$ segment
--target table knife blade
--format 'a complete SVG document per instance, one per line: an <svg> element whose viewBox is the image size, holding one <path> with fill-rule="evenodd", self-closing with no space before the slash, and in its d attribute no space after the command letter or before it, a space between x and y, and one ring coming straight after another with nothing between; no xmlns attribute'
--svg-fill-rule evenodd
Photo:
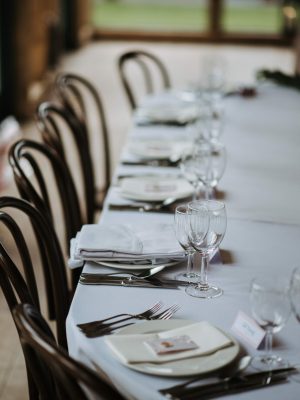
<svg viewBox="0 0 300 400"><path fill-rule="evenodd" d="M155 277L144 278L138 279L140 278L132 277L131 281L135 280L148 282L152 284L162 285L167 284L165 285L187 286L190 282L178 280L165 278L153 278ZM87 281L100 281L104 279L108 279L113 281L117 281L122 280L127 281L129 280L129 276L121 276L122 273L119 274L121 275L115 276L103 274L89 273L82 273L81 275L81 279Z"/></svg>
<svg viewBox="0 0 300 400"><path fill-rule="evenodd" d="M101 278L101 279L94 280L90 280L83 277L80 277L79 281L81 284L90 285L108 285L112 286L135 287L141 287L154 288L175 289L179 289L179 285L177 284L169 284L167 283L163 284L159 284L143 279L135 279L130 281L127 279L122 279L114 277Z"/></svg>

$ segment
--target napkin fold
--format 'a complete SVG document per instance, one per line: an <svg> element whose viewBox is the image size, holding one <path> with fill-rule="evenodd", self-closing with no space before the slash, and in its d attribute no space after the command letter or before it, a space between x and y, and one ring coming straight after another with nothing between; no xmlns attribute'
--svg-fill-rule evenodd
<svg viewBox="0 0 300 400"><path fill-rule="evenodd" d="M177 241L172 225L159 223L161 224L155 224L150 227L132 227L124 224L112 225L105 225L93 224L83 225L81 231L77 233L76 238L71 240L69 267L74 268L81 266L84 261L110 261L135 262L152 260L156 259L173 260L181 260L185 258L185 253Z"/></svg>
<svg viewBox="0 0 300 400"><path fill-rule="evenodd" d="M148 104L138 108L134 115L134 119L136 123L141 125L146 124L170 124L185 125L196 120L198 117L199 111L197 105L192 103L176 101L178 102L174 102L169 103L155 104Z"/></svg>
<svg viewBox="0 0 300 400"><path fill-rule="evenodd" d="M160 364L167 362L199 356L203 356L208 355L228 346L232 345L231 339L207 321L202 321L178 328L162 332L147 334L115 335L106 337L105 341L120 361L124 363L143 363L148 362ZM188 350L172 354L165 354L157 355L149 346L147 342L157 339L168 339L174 337L182 336L187 335L192 341L196 343L198 347L192 350Z"/></svg>

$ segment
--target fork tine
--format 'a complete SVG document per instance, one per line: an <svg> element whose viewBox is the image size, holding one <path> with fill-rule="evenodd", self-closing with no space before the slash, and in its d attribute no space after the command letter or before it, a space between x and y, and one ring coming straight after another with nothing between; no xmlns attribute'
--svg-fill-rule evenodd
<svg viewBox="0 0 300 400"><path fill-rule="evenodd" d="M170 312L173 312L174 307L175 309L174 313L175 312L180 308L177 304L174 304L168 308L160 313L152 316L151 315L150 319L164 319L165 315L169 315Z"/></svg>
<svg viewBox="0 0 300 400"><path fill-rule="evenodd" d="M165 319L163 320L169 319L173 316L175 312L177 312L180 308L180 306L175 304L176 305L173 305L169 310L165 310L167 311L159 318L161 319Z"/></svg>
<svg viewBox="0 0 300 400"><path fill-rule="evenodd" d="M116 316L111 317L104 320L94 321L89 322L84 324L80 324L76 325L81 329L81 331L85 333L92 332L96 330L100 332L103 328L103 330L107 330L110 326L126 321L130 319L144 319L149 317L155 313L162 307L163 303L160 301L156 303L152 306L152 307L145 311L141 313L137 314L120 314ZM111 319L117 317L121 317L119 316L124 316L125 318L120 319L110 322L105 322Z"/></svg>

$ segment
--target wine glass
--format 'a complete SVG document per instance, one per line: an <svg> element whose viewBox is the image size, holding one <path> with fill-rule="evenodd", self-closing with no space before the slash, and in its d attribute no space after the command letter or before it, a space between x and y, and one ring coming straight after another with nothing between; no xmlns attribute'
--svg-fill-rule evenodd
<svg viewBox="0 0 300 400"><path fill-rule="evenodd" d="M290 297L292 310L298 322L300 322L300 267L298 267L293 270L291 278L290 289ZM297 364L293 366L298 369L298 373L294 375L292 375L291 379L296 381L300 384L300 365L298 361Z"/></svg>
<svg viewBox="0 0 300 400"><path fill-rule="evenodd" d="M207 272L209 265L209 259L212 254L220 244L225 234L227 222L225 204L221 202L213 200L204 200L202 201L193 201L188 204L189 212L189 230L188 234L190 242L196 251L200 253L201 257L200 279L196 285L189 285L186 289L186 293L192 296L202 298L212 298L220 296L223 292L221 288L209 284L207 278ZM203 241L203 225L202 221L204 217L203 207L205 208L209 218L209 225L207 233Z"/></svg>
<svg viewBox="0 0 300 400"><path fill-rule="evenodd" d="M291 280L290 291L290 296L292 308L292 310L299 323L300 321L300 267L293 269Z"/></svg>
<svg viewBox="0 0 300 400"><path fill-rule="evenodd" d="M206 102L212 103L220 101L223 96L226 78L226 62L222 57L218 56L210 56L203 60L202 65L202 75L204 86L204 91L203 96Z"/></svg>
<svg viewBox="0 0 300 400"><path fill-rule="evenodd" d="M218 140L223 130L224 122L224 106L222 102L220 101L215 101L217 102L212 102L208 107L208 111L205 118L204 119L204 123L208 132L208 133L210 140Z"/></svg>
<svg viewBox="0 0 300 400"><path fill-rule="evenodd" d="M193 194L193 200L196 200L198 194L199 184L199 177L197 165L198 163L197 159L195 156L194 151L189 149L189 150L184 151L181 157L179 165L182 173L186 180L192 185L194 189Z"/></svg>
<svg viewBox="0 0 300 400"><path fill-rule="evenodd" d="M190 243L188 235L188 227L189 221L188 217L189 211L187 204L183 204L176 207L175 212L174 218L175 234L179 243L185 251L187 255L187 268L186 272L179 273L175 277L176 279L190 282L199 280L199 275L194 273L193 268L193 258L195 250ZM201 234L204 238L207 232L209 224L209 218L208 214L203 207L202 229L202 233Z"/></svg>
<svg viewBox="0 0 300 400"><path fill-rule="evenodd" d="M264 328L266 332L265 343L265 350L264 354L253 358L251 363L254 368L261 370L267 370L275 368L282 368L287 366L288 364L284 359L272 353L272 349L273 333L279 332L284 326L290 314L291 308L289 293L289 284L281 278L270 276L263 278L257 278L253 280L251 284L250 295L251 308L253 316L260 326Z"/></svg>
<svg viewBox="0 0 300 400"><path fill-rule="evenodd" d="M198 180L203 184L204 188L205 195L205 199L209 200L211 193L212 189L216 187L224 173L226 165L226 151L225 146L221 143L217 141L207 141L203 140L196 143L193 154L197 168Z"/></svg>

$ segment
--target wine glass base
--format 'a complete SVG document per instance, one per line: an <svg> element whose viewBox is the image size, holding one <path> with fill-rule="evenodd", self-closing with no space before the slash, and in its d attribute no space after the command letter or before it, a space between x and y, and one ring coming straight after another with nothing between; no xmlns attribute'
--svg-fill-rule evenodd
<svg viewBox="0 0 300 400"><path fill-rule="evenodd" d="M265 355L253 357L251 361L251 365L254 369L262 371L267 371L272 369L285 368L289 366L289 362L286 360L274 354L269 355Z"/></svg>
<svg viewBox="0 0 300 400"><path fill-rule="evenodd" d="M223 290L217 287L206 285L208 286L194 285L190 285L186 287L186 293L191 296L205 299L214 298L221 296L223 294Z"/></svg>
<svg viewBox="0 0 300 400"><path fill-rule="evenodd" d="M175 275L175 279L178 280L188 282L192 282L196 283L199 282L200 277L199 275L194 273L189 273L185 272L183 273L179 273Z"/></svg>
<svg viewBox="0 0 300 400"><path fill-rule="evenodd" d="M295 368L296 368L297 371L289 376L289 378L290 380L295 382L300 383L300 364L295 364L291 363L291 366Z"/></svg>

